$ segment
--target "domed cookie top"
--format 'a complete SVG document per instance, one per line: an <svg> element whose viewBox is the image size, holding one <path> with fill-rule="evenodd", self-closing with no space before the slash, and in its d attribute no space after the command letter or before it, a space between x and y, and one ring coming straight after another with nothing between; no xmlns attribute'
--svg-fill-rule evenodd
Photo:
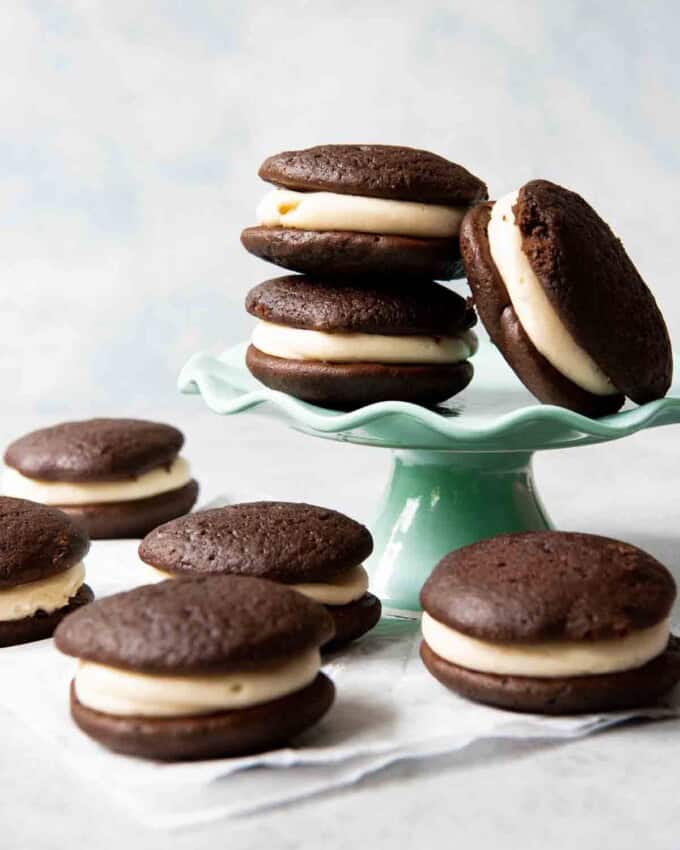
<svg viewBox="0 0 680 850"><path fill-rule="evenodd" d="M14 441L7 449L4 457L6 464L28 477L48 481L79 482L112 481L133 477L173 462L185 441L180 431L166 424L131 419L97 419L64 423L32 432Z"/></svg>
<svg viewBox="0 0 680 850"><path fill-rule="evenodd" d="M323 145L303 150L282 152L266 159L258 171L262 179L279 186L301 191L318 191L438 204L455 205L471 203L488 197L485 184L461 166L429 152L406 147L383 145Z"/></svg>
<svg viewBox="0 0 680 850"><path fill-rule="evenodd" d="M333 621L323 606L279 584L251 577L227 575L178 579L141 587L100 600L70 616L57 630L54 641L60 651L95 663L144 672L177 674L242 670L249 666L279 660L325 643L334 633Z"/></svg>
<svg viewBox="0 0 680 850"><path fill-rule="evenodd" d="M39 580L67 570L82 560L89 548L89 540L83 528L59 510L20 499L0 497L0 588L7 588Z"/></svg>
<svg viewBox="0 0 680 850"><path fill-rule="evenodd" d="M475 207L466 214L461 231L461 247L471 288L482 320L495 343L529 389L543 402L560 404L594 417L615 411L622 405L624 394L640 404L665 395L672 378L671 347L665 323L653 297L616 236L585 200L575 193L545 180L534 180L492 204Z"/></svg>
<svg viewBox="0 0 680 850"><path fill-rule="evenodd" d="M423 587L421 601L424 610L438 621L468 636L494 642L527 642L551 640L589 641L622 637L634 631L654 626L668 617L676 594L674 581L668 570L650 555L631 545L607 538L587 534L560 532L533 532L498 536L454 551L441 560Z"/></svg>
<svg viewBox="0 0 680 850"><path fill-rule="evenodd" d="M239 573L243 575L259 576L290 584L312 581L324 581L341 571L358 565L371 554L373 544L370 533L363 525L333 510L300 503L270 502L253 502L198 512L165 524L151 532L140 544L140 556L145 562L162 571L175 574Z"/></svg>
<svg viewBox="0 0 680 850"><path fill-rule="evenodd" d="M397 335L445 335L459 332L474 326L476 319L474 311L461 296L441 285L430 283L425 287L409 282L393 283L389 286L357 287L300 275L291 275L268 280L253 288L247 295L246 308L249 313L266 322L316 331Z"/></svg>

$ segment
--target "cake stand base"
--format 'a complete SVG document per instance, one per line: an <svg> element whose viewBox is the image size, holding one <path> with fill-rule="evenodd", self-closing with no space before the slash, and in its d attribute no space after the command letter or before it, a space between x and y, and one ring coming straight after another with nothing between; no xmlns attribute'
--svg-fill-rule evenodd
<svg viewBox="0 0 680 850"><path fill-rule="evenodd" d="M501 533L548 529L552 526L536 491L532 471L532 452L462 452L419 450L393 451L392 475L372 530L375 543L373 556L367 561L371 590L381 598L387 613L416 616L420 610L419 590L439 559L452 550Z"/></svg>
<svg viewBox="0 0 680 850"><path fill-rule="evenodd" d="M382 599L386 613L417 617L420 610L418 592L439 559L449 551L501 533L547 529L551 525L538 497L531 472L531 461L534 451L583 446L620 439L648 428L680 423L680 384L673 386L671 396L595 420L560 407L537 404L517 380L497 350L480 331L480 348L475 359L475 378L467 389L438 411L403 402L387 401L346 412L317 407L260 385L245 368L246 342L215 357L204 352L193 356L178 379L182 392L200 393L210 409L219 414L236 414L262 406L269 416L308 435L395 451L393 472L373 529L376 547L366 565L371 575L371 591Z"/></svg>

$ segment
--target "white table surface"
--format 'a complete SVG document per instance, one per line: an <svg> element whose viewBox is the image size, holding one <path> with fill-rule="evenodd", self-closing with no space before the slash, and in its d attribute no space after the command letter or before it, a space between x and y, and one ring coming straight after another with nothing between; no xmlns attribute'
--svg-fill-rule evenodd
<svg viewBox="0 0 680 850"><path fill-rule="evenodd" d="M195 850L225 846L232 850L251 848L367 848L408 847L513 848L551 850L558 848L675 849L680 848L680 721L632 725L566 744L515 744L494 741L450 758L399 764L350 788L265 813L174 832L147 830L111 803L103 793L86 785L48 752L14 717L0 713L0 847L4 850L55 848L185 848ZM384 484L389 464L389 452L305 437L254 415L220 418L203 411L198 400L188 399L172 412L136 411L178 424L187 433L187 454L203 487L202 501L224 492L235 501L262 498L305 500L337 508L369 523ZM680 575L680 432L671 426L603 446L544 453L536 458L536 475L547 509L558 528L596 532L619 537L648 549ZM4 418L0 427L2 442L54 420L37 418L30 421Z"/></svg>

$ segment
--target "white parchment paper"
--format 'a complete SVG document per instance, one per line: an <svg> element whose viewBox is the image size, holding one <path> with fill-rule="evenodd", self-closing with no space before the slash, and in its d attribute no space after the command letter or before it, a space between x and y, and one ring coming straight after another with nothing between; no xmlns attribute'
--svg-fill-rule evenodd
<svg viewBox="0 0 680 850"><path fill-rule="evenodd" d="M680 699L642 711L559 718L515 714L467 702L444 689L424 669L418 657L419 624L403 620L384 620L372 633L346 651L329 659L325 669L337 686L336 703L323 721L295 742L295 747L245 758L167 765L114 755L87 738L71 722L68 710L68 686L75 662L58 654L49 640L0 650L0 704L33 729L37 746L47 746L89 782L96 783L143 822L154 827L171 828L241 814L295 800L355 782L362 777L402 758L424 758L459 751L477 741L495 738L534 739L563 739L581 736L633 717L657 718L680 715ZM95 542L87 561L87 580L99 597L145 582L145 566L137 559L135 541Z"/></svg>

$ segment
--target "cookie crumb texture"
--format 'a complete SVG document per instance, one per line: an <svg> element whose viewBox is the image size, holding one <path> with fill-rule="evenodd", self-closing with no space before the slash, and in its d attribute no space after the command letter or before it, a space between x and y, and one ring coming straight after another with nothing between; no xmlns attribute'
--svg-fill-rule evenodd
<svg viewBox="0 0 680 850"><path fill-rule="evenodd" d="M370 533L363 525L336 511L302 503L272 502L252 502L198 512L163 525L151 532L140 544L140 558L158 569L171 573L204 574L234 573L270 579L286 583L329 580L339 572L360 564L372 553L373 543Z"/></svg>
<svg viewBox="0 0 680 850"><path fill-rule="evenodd" d="M254 287L246 297L246 310L257 318L275 324L314 331L398 335L455 335L473 327L476 322L476 314L465 298L441 285L429 282L426 286L409 280L394 281L388 286L379 283L371 287L339 283L333 280L297 275L290 275L268 280Z"/></svg>
<svg viewBox="0 0 680 850"><path fill-rule="evenodd" d="M97 601L67 618L55 632L55 642L58 649L66 654L101 664L142 672L172 674L223 672L246 669L251 665L281 659L323 644L334 635L333 622L325 607L279 584L244 576L201 576L168 580L158 584L144 586Z"/></svg>
<svg viewBox="0 0 680 850"><path fill-rule="evenodd" d="M169 425L141 420L96 418L82 421L68 422L32 432L13 442L5 451L5 462L26 476L45 481L86 482L119 480L142 474L156 467L171 463L182 448L184 438L179 430Z"/></svg>
<svg viewBox="0 0 680 850"><path fill-rule="evenodd" d="M89 539L83 527L59 510L25 500L8 497L0 497L0 588L11 587L42 579L66 570L82 560L89 550Z"/></svg>
<svg viewBox="0 0 680 850"><path fill-rule="evenodd" d="M321 191L447 205L469 204L487 198L487 190L484 183L464 168L434 153L407 147L383 145L336 145L318 146L303 150L282 152L265 160L258 173L263 180L283 187L305 191Z"/></svg>
<svg viewBox="0 0 680 850"><path fill-rule="evenodd" d="M424 586L421 595L422 606L435 619L466 635L488 641L597 640L620 637L657 624L669 615L676 593L674 580L668 570L650 555L632 545L600 536L563 532L533 532L498 536L454 551L441 560Z"/></svg>

